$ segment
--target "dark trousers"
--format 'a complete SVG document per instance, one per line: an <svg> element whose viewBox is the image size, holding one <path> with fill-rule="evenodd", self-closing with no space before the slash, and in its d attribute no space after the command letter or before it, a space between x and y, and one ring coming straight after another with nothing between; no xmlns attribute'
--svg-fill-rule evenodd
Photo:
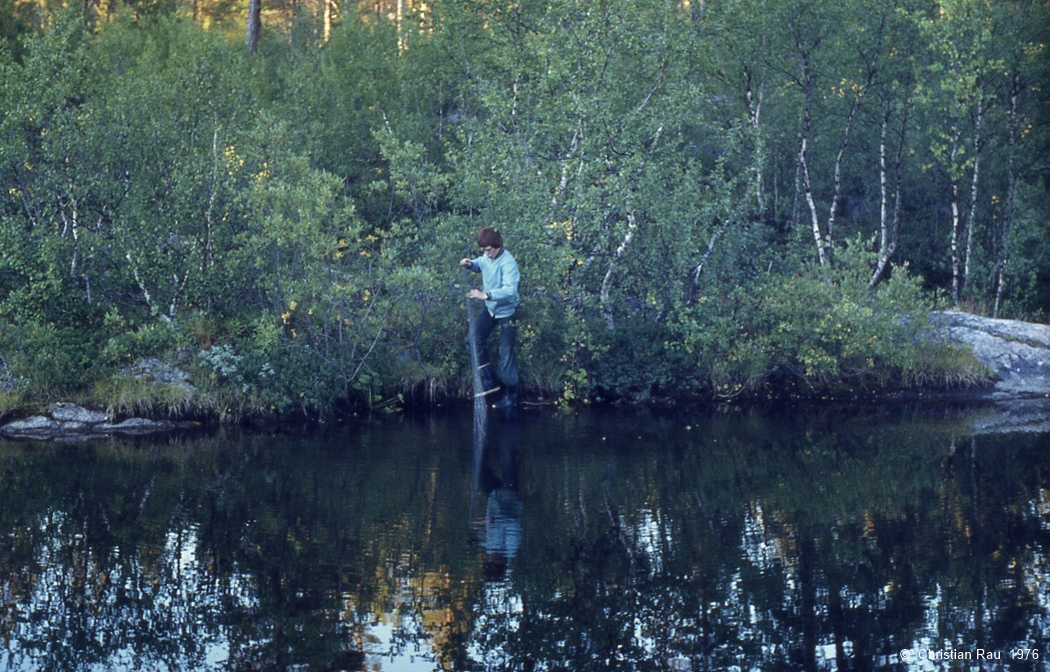
<svg viewBox="0 0 1050 672"><path fill-rule="evenodd" d="M499 327L499 356L496 372L498 378L507 388L517 388L519 380L514 350L517 329L516 322L516 314L506 318L495 319L486 309L482 309L475 319L474 332L478 341L478 360L479 366L483 366L489 362L487 343L488 337L497 326ZM467 348L471 347L468 333L467 342Z"/></svg>

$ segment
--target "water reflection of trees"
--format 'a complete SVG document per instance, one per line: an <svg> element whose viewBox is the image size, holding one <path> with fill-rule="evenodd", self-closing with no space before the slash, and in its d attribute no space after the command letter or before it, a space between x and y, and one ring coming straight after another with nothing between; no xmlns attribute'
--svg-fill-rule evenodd
<svg viewBox="0 0 1050 672"><path fill-rule="evenodd" d="M950 452L951 425L938 429L925 422L886 428L804 428L786 436L784 427L715 426L702 438L688 438L670 428L659 440L682 448L639 453L634 447L658 441L607 428L602 457L555 454L530 463L546 465L547 473L522 480L535 483L569 475L543 518L561 520L573 542L526 550L526 557L558 557L526 573L524 624L527 628L513 637L521 648L521 661L536 650L570 668L606 667L618 660L645 661L658 668L673 660L692 669L823 667L831 657L842 670L896 663L895 653L927 637L942 649L943 642L1006 651L1014 644L1046 640L1046 604L1038 602L1046 548L1046 514L1032 515L1032 506L1042 500L1047 477L1046 438L986 437ZM617 483L616 508L609 508L609 483ZM538 492L525 501L545 500Z"/></svg>
<svg viewBox="0 0 1050 672"><path fill-rule="evenodd" d="M634 669L815 668L866 669L896 664L895 653L928 638L933 648L978 646L1007 652L1014 644L1048 641L1047 549L1050 454L1046 435L972 438L954 418L773 420L751 417L682 419L592 415L499 427L491 432L481 480L470 452L470 424L412 423L305 440L276 437L207 438L179 443L50 447L21 444L1 447L0 544L0 667L43 669L127 668L356 669L413 654L445 669ZM485 568L492 554L473 526L490 494L509 491L500 436L516 439L513 486L521 535L501 574Z"/></svg>

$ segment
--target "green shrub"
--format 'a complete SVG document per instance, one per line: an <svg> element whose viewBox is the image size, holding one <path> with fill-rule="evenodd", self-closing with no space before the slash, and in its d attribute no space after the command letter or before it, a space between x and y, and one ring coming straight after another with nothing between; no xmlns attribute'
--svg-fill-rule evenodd
<svg viewBox="0 0 1050 672"><path fill-rule="evenodd" d="M889 280L870 292L867 285L873 261L858 238L839 250L834 265L813 266L787 276L768 275L751 284L738 286L721 299L701 301L683 310L672 322L672 330L681 338L679 347L708 380L709 390L716 398L758 393L847 394L905 387L974 384L987 380L987 372L963 352L934 340L927 315L933 303L906 267L898 268Z"/></svg>
<svg viewBox="0 0 1050 672"><path fill-rule="evenodd" d="M4 389L0 388L0 418L14 410L20 408L23 402L23 396L21 392L16 389L12 390Z"/></svg>
<svg viewBox="0 0 1050 672"><path fill-rule="evenodd" d="M157 357L164 358L174 352L178 343L178 334L169 321L158 320L140 325L133 330L129 330L125 321L117 317L114 310L106 316L105 324L108 330L119 330L107 340L100 354L105 362L121 365L133 363L147 357Z"/></svg>
<svg viewBox="0 0 1050 672"><path fill-rule="evenodd" d="M646 399L655 391L673 391L684 388L689 384L691 371L684 370L678 354L668 346L669 333L665 325L651 320L639 319L629 321L615 332L603 331L596 332L602 337L604 354L594 363L595 385L603 395L616 398Z"/></svg>
<svg viewBox="0 0 1050 672"><path fill-rule="evenodd" d="M103 406L115 417L127 416L154 417L158 415L165 415L171 417L183 417L202 412L198 401L190 391L181 387L163 384L121 372L97 380L90 391L95 404Z"/></svg>
<svg viewBox="0 0 1050 672"><path fill-rule="evenodd" d="M0 350L7 361L8 375L20 382L20 391L27 397L51 398L58 395L70 393L87 388L106 368L100 363L100 348L91 331L83 328L61 327L50 324L26 324L6 327L0 333Z"/></svg>

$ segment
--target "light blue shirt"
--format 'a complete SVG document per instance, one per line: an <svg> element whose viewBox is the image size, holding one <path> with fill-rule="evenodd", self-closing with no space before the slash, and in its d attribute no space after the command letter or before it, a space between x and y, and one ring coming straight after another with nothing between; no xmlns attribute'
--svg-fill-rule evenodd
<svg viewBox="0 0 1050 672"><path fill-rule="evenodd" d="M490 299L485 301L486 306L490 314L497 319L507 318L514 314L520 302L518 287L520 279L520 274L516 261L512 255L504 248L500 254L493 260L484 255L472 260L471 271L482 273L483 291L490 295Z"/></svg>

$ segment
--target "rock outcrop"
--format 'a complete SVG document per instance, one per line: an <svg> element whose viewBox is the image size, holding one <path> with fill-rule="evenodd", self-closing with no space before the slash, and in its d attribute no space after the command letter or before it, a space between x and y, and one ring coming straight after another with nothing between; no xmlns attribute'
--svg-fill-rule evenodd
<svg viewBox="0 0 1050 672"><path fill-rule="evenodd" d="M45 415L38 415L15 421L0 427L0 437L16 439L55 440L82 440L107 437L115 435L137 435L197 427L197 423L133 418L117 423L112 423L112 417L107 413L89 410L68 402L60 402L51 405Z"/></svg>
<svg viewBox="0 0 1050 672"><path fill-rule="evenodd" d="M950 311L933 313L933 318L939 335L946 340L968 347L976 358L994 371L997 379L993 386L982 392L982 396L995 402L973 420L973 430L976 435L988 434L1044 433L1050 431L1050 326L1013 320L987 318L961 312Z"/></svg>
<svg viewBox="0 0 1050 672"><path fill-rule="evenodd" d="M168 387L181 389L189 398L196 394L196 389L190 381L189 374L176 365L170 364L156 358L147 358L123 369L124 373L135 379L143 380Z"/></svg>
<svg viewBox="0 0 1050 672"><path fill-rule="evenodd" d="M1013 320L987 318L961 312L947 311L932 314L938 332L944 339L969 347L977 359L994 370L999 380L989 392L992 399L1050 398L1050 326Z"/></svg>

